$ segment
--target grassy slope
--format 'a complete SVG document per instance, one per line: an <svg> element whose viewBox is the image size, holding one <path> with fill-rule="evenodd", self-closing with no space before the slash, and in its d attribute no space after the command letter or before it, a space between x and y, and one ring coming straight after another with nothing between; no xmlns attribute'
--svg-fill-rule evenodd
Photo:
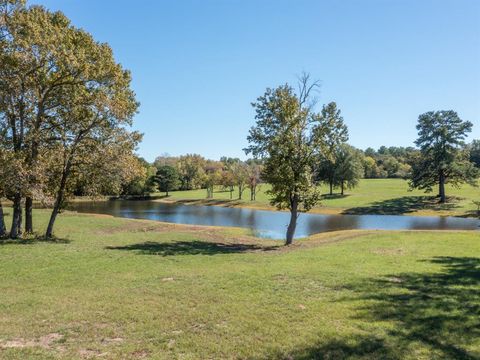
<svg viewBox="0 0 480 360"><path fill-rule="evenodd" d="M471 359L480 357L479 317L480 297L480 234L463 232L346 232L318 235L287 250L276 243L248 238L243 231L195 227L67 213L59 217L57 235L66 241L0 245L0 359L96 358L117 359L282 358L309 359L313 358L416 359L446 358ZM46 212L37 211L40 228L46 224Z"/></svg>
<svg viewBox="0 0 480 360"><path fill-rule="evenodd" d="M464 216L473 216L476 208L472 201L480 199L480 189L466 185L458 189L447 186L447 194L450 198L450 203L443 205L438 205L436 199L430 194L426 194L422 191L409 191L407 181L400 179L363 179L358 187L352 190L347 190L346 196L342 197L338 194L332 197L326 196L318 207L312 211L327 213L380 214L443 215ZM268 197L265 193L269 185L263 185L257 197L257 202L249 202L249 190L244 191L244 201L229 201L230 193L219 190L215 192L213 201L205 201L206 190L180 191L171 192L170 201L181 201L190 202L197 199L199 203L215 203L238 206L269 207ZM327 193L327 187L322 187L322 193ZM234 191L234 200L239 196Z"/></svg>

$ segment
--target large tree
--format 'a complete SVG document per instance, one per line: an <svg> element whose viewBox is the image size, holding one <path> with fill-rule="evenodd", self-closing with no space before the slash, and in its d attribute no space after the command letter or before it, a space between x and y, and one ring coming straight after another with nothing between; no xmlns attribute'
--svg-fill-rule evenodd
<svg viewBox="0 0 480 360"><path fill-rule="evenodd" d="M468 158L468 152L461 150L465 145L464 141L473 126L471 122L462 120L455 111L430 111L419 116L417 127L419 137L415 143L420 149L420 153L413 157L410 184L411 188L418 188L430 192L434 186L438 186L438 195L441 203L446 202L445 184L449 183L455 186L465 183L476 184L478 172Z"/></svg>
<svg viewBox="0 0 480 360"><path fill-rule="evenodd" d="M473 140L471 144L469 144L468 149L470 153L470 161L475 164L476 168L480 168L480 140L476 139L477 140Z"/></svg>
<svg viewBox="0 0 480 360"><path fill-rule="evenodd" d="M179 175L175 167L168 165L164 165L159 168L156 174L156 181L158 185L159 190L166 193L167 198L169 195L169 191L176 190L181 184L180 180Z"/></svg>
<svg viewBox="0 0 480 360"><path fill-rule="evenodd" d="M14 160L22 166L15 166L10 176L25 178L10 196L13 201L13 220L10 235L13 239L20 233L21 215L21 200L25 198L25 227L27 232L33 231L32 208L34 198L43 197L42 190L56 198L46 236L51 236L56 216L75 181L82 178L91 184L91 189L103 188L108 182L101 182L109 177L111 184L117 184L117 180L124 179L137 168L130 160L134 148L139 139L138 134L131 134L126 130L138 106L130 87L130 75L117 64L108 45L96 42L88 33L72 26L67 18L59 12L50 12L39 6L23 7L21 2L11 0L0 2L0 30L0 133L4 150L13 153ZM131 163L123 169L119 166L125 161ZM106 158L115 162L111 165L106 163ZM96 178L101 183L93 184ZM91 166L94 158L97 164ZM99 169L109 169L100 173Z"/></svg>
<svg viewBox="0 0 480 360"><path fill-rule="evenodd" d="M300 85L297 93L288 83L275 89L267 89L264 95L258 98L256 102L252 104L256 112L256 125L250 130L248 138L250 145L245 150L255 157L264 159L264 166L261 178L271 185L271 189L267 192L271 195L271 204L280 209L290 209L290 220L286 235L286 245L292 244L295 233L299 211L309 211L319 200L319 193L314 183L313 175L315 160L319 153L327 148L326 130L322 120L322 115L314 111L315 103L312 93L319 87L317 82L310 83L308 75L304 75L300 80Z"/></svg>
<svg viewBox="0 0 480 360"><path fill-rule="evenodd" d="M321 113L321 118L323 127L327 133L325 134L326 144L326 150L319 157L316 174L317 181L321 181L327 183L329 186L329 192L331 196L333 193L333 188L335 184L335 172L336 166L335 161L336 159L335 154L338 149L339 145L348 141L348 130L340 111L335 102L331 102L328 104L323 106Z"/></svg>
<svg viewBox="0 0 480 360"><path fill-rule="evenodd" d="M351 189L357 186L363 174L363 170L362 157L359 151L353 147L347 144L341 144L337 149L335 153L335 172L334 177L335 185L339 186L341 190L341 195L344 195L345 188Z"/></svg>

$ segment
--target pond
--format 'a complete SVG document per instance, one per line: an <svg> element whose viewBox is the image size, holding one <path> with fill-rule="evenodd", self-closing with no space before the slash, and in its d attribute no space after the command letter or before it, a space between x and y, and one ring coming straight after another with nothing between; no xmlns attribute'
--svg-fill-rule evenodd
<svg viewBox="0 0 480 360"><path fill-rule="evenodd" d="M278 239L284 238L289 219L289 212L283 212L259 210L244 208L232 208L216 206L206 206L171 204L152 201L132 201L119 200L115 201L89 202L72 203L69 209L83 213L95 213L112 215L118 217L138 219L146 219L172 223L213 226L239 227L251 229L254 235L265 238ZM353 229L406 230L479 230L480 220L450 217L397 216L393 215L327 215L302 213L299 217L295 237L299 238L322 232Z"/></svg>

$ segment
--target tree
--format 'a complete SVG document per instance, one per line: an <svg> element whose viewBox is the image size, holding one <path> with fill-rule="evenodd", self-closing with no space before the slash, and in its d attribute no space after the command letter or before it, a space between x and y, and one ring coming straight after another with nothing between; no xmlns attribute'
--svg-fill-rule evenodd
<svg viewBox="0 0 480 360"><path fill-rule="evenodd" d="M168 165L164 165L159 168L156 174L156 181L158 185L160 191L165 192L167 197L169 195L169 191L176 190L181 184L180 180L179 175L175 167Z"/></svg>
<svg viewBox="0 0 480 360"><path fill-rule="evenodd" d="M127 163L133 160L133 151L142 137L136 132L130 133L125 127L130 125L138 106L130 86L130 74L115 62L110 48L106 45L95 42L91 36L83 31L73 28L66 23L62 38L62 46L75 53L75 63L70 65L75 68L80 75L72 73L66 78L74 84L61 90L57 98L58 106L55 117L48 117L48 123L52 138L56 139L55 145L61 160L58 170L59 180L55 189L55 201L45 237L51 237L55 220L64 201L71 174L85 172L95 174L91 179L101 179L107 176L94 171L102 167L91 168L92 158L108 167L115 166L115 158L125 159ZM111 180L112 186L117 183L119 190L125 174L129 174L131 166L119 163L124 166L116 167ZM114 165L101 160L109 159ZM103 154L103 158L99 158L99 154Z"/></svg>
<svg viewBox="0 0 480 360"><path fill-rule="evenodd" d="M238 199L241 200L248 181L248 170L247 166L244 162L238 161L234 162L231 166L231 170L234 180L236 187L237 185L238 191Z"/></svg>
<svg viewBox="0 0 480 360"><path fill-rule="evenodd" d="M472 129L473 123L460 119L456 112L451 110L447 111L433 111L425 113L419 116L417 127L419 137L415 143L420 149L420 154L412 159L412 172L410 180L410 187L422 189L428 192L432 191L433 186L438 185L438 195L442 204L446 202L445 184L448 182L455 186L465 183L476 184L478 172L470 161L467 152L461 150L467 135Z"/></svg>
<svg viewBox="0 0 480 360"><path fill-rule="evenodd" d="M156 191L158 185L156 181L157 168L149 163L144 159L140 157L136 157L138 165L142 170L137 177L136 177L130 182L124 185L121 191L122 195L148 195L151 193Z"/></svg>
<svg viewBox="0 0 480 360"><path fill-rule="evenodd" d="M362 160L361 155L358 150L347 144L341 144L338 148L335 154L335 176L334 174L335 184L341 188L341 195L344 195L344 191L345 187L351 189L357 186L361 177L362 177L363 171Z"/></svg>
<svg viewBox="0 0 480 360"><path fill-rule="evenodd" d="M286 245L292 244L298 217L300 211L309 211L319 200L319 193L313 182L313 176L315 159L322 150L326 150L328 144L325 136L327 132L322 123L322 115L314 112L315 101L312 96L312 92L319 87L318 82L310 83L308 75L303 75L300 79L300 84L298 93L290 86L286 84L275 89L269 89L252 104L256 112L256 125L251 128L247 139L250 144L245 150L247 154L251 153L256 158L264 158L264 168L262 172L262 178L272 186L268 192L271 196L271 204L280 209L290 209L290 220L286 235Z"/></svg>
<svg viewBox="0 0 480 360"><path fill-rule="evenodd" d="M261 179L262 165L261 165L257 162L254 160L250 160L246 162L248 166L247 169L247 174L248 178L247 181L247 185L250 191L250 199L251 201L255 201L257 192L260 185Z"/></svg>
<svg viewBox="0 0 480 360"><path fill-rule="evenodd" d="M223 169L223 170L221 174L220 183L221 184L223 188L228 190L230 194L230 199L234 198L233 197L233 193L235 185L235 179L231 170L228 166Z"/></svg>
<svg viewBox="0 0 480 360"><path fill-rule="evenodd" d="M480 168L480 140L473 140L471 144L469 145L470 157L470 161L475 164L476 168Z"/></svg>
<svg viewBox="0 0 480 360"><path fill-rule="evenodd" d="M203 184L205 173L204 167L206 163L205 159L201 156L197 154L188 154L180 157L177 163L177 169L182 183L181 190L190 190L200 188Z"/></svg>
<svg viewBox="0 0 480 360"><path fill-rule="evenodd" d="M207 199L213 198L214 194L214 190L215 186L221 184L223 168L223 163L221 162L211 160L207 160L205 163L204 172L203 183L202 185L206 188L207 192Z"/></svg>
<svg viewBox="0 0 480 360"><path fill-rule="evenodd" d="M331 102L328 104L323 106L321 113L321 119L325 133L326 143L326 150L319 158L319 163L317 169L317 181L322 181L329 184L329 191L331 196L333 193L333 188L335 180L334 178L335 174L335 153L339 145L348 141L348 130L340 111L335 102Z"/></svg>

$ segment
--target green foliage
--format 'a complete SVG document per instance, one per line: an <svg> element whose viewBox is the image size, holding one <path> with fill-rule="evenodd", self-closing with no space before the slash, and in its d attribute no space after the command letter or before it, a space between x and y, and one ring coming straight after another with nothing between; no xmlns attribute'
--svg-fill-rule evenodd
<svg viewBox="0 0 480 360"><path fill-rule="evenodd" d="M304 74L300 81L298 94L294 91L292 87L287 84L274 89L267 89L264 95L258 98L256 102L252 104L256 112L256 125L250 130L248 138L250 146L245 149L247 153L251 153L254 157L263 159L262 179L271 185L269 192L271 199L271 204L280 209L289 209L291 213L291 218L286 237L286 243L290 244L293 240L297 218L297 211L308 211L318 203L320 195L314 183L314 175L315 161L321 155L329 155L337 144L343 141L346 137L346 130L335 103L324 106L321 113L315 113L314 108L315 99L310 94L318 87L318 83L309 84L309 76Z"/></svg>
<svg viewBox="0 0 480 360"><path fill-rule="evenodd" d="M470 162L474 163L477 168L480 168L480 140L473 140L471 144L468 146L468 150L470 154L469 158Z"/></svg>
<svg viewBox="0 0 480 360"><path fill-rule="evenodd" d="M178 172L180 176L182 190L188 190L201 188L204 182L205 178L205 170L206 160L201 156L197 154L187 154L179 158L176 164Z"/></svg>
<svg viewBox="0 0 480 360"><path fill-rule="evenodd" d="M60 12L51 12L42 7L36 6L26 8L11 1L3 1L0 5L2 12L0 43L0 124L1 146L19 161L26 180L18 183L25 184L14 193L15 211L21 210L21 198L26 197L27 222L32 221L28 214L33 200L43 200L46 196L54 199L50 233L57 213L71 193L80 186L91 195L106 192L119 193L123 185L139 175L141 168L132 153L141 138L140 134L128 130L138 106L130 86L131 75L115 62L111 48L106 44L96 42L90 34L71 25L69 19ZM16 225L11 228L17 228L22 219L13 218ZM10 177L19 178L19 172L11 172Z"/></svg>
<svg viewBox="0 0 480 360"><path fill-rule="evenodd" d="M341 144L338 148L335 155L334 183L341 188L341 194L343 195L345 187L351 189L357 186L363 174L362 157L360 152L353 147L347 144Z"/></svg>
<svg viewBox="0 0 480 360"><path fill-rule="evenodd" d="M155 178L158 185L159 190L166 193L168 197L169 191L177 190L181 184L178 172L174 166L165 165L160 167L156 173L156 177Z"/></svg>
<svg viewBox="0 0 480 360"><path fill-rule="evenodd" d="M276 206L280 209L292 209L294 205L299 205L306 211L312 208L318 200L319 196L313 185L313 159L320 149L325 146L319 114L314 114L304 105L299 97L288 84L274 89L268 89L253 105L256 111L257 125L250 130L248 140L251 145L246 149L246 153L251 153L256 157L264 158L264 166L262 178L271 185L271 204Z"/></svg>
<svg viewBox="0 0 480 360"><path fill-rule="evenodd" d="M419 137L416 141L416 145L420 148L420 154L412 159L412 173L410 181L411 187L422 189L430 193L435 185L439 185L439 194L441 203L446 201L444 186L446 182L456 186L466 182L474 186L477 181L478 171L470 161L468 152L461 149L465 145L464 141L467 135L471 131L473 124L470 122L461 120L455 111L446 111L428 112L419 116L417 128Z"/></svg>

